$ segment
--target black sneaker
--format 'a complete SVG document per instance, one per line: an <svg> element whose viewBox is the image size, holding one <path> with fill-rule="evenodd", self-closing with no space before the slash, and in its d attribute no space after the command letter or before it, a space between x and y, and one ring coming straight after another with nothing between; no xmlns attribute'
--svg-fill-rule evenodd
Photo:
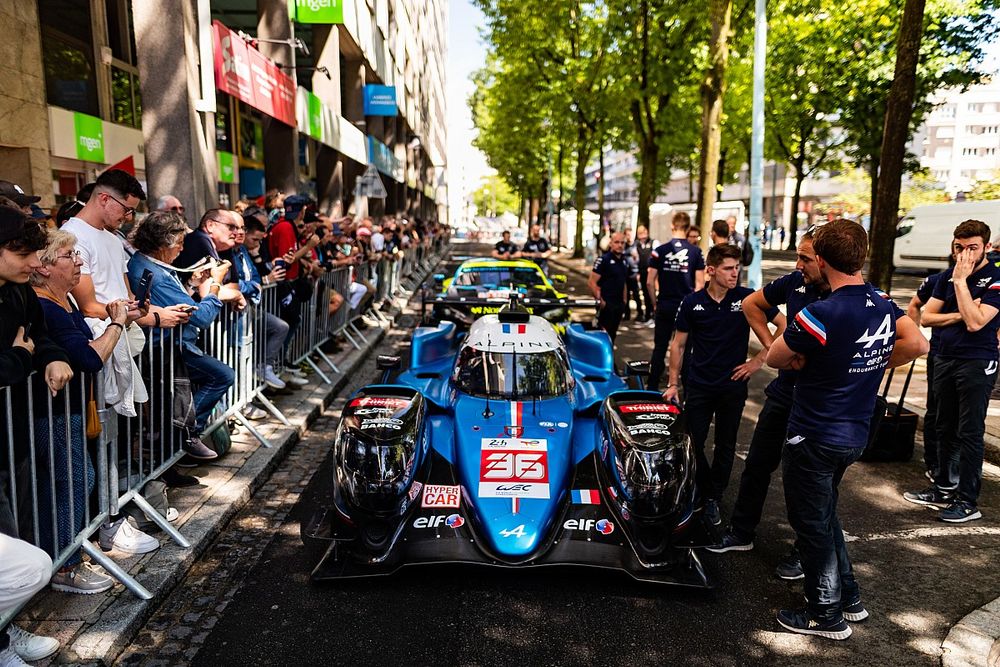
<svg viewBox="0 0 1000 667"><path fill-rule="evenodd" d="M940 491L935 485L921 491L915 492L903 492L903 499L912 503L944 509L954 502L953 494Z"/></svg>
<svg viewBox="0 0 1000 667"><path fill-rule="evenodd" d="M174 468L169 468L158 478L169 487L176 488L195 486L199 485L200 481L197 477L179 472Z"/></svg>
<svg viewBox="0 0 1000 667"><path fill-rule="evenodd" d="M801 634L813 635L835 640L845 640L851 636L852 630L843 617L835 621L819 621L806 609L800 610L780 610L777 615L777 621L781 626L790 631Z"/></svg>
<svg viewBox="0 0 1000 667"><path fill-rule="evenodd" d="M961 523L982 518L982 514L975 505L964 501L955 501L942 511L939 516L942 521L953 523Z"/></svg>
<svg viewBox="0 0 1000 667"><path fill-rule="evenodd" d="M869 617L869 612L865 609L859 597L859 599L850 604L846 604L842 605L842 613L845 620L851 622L861 622L865 620Z"/></svg>
<svg viewBox="0 0 1000 667"><path fill-rule="evenodd" d="M724 534L719 544L713 546L707 547L707 550L714 553L724 553L730 551L747 551L752 550L754 545L752 541L743 540L738 537L730 530Z"/></svg>
<svg viewBox="0 0 1000 667"><path fill-rule="evenodd" d="M704 508L704 513L705 517L711 524L716 526L721 525L721 516L717 500L710 499L705 501Z"/></svg>
<svg viewBox="0 0 1000 667"><path fill-rule="evenodd" d="M805 578L802 570L800 558L797 552L792 552L783 559L776 567L775 572L775 576L783 580L796 580Z"/></svg>

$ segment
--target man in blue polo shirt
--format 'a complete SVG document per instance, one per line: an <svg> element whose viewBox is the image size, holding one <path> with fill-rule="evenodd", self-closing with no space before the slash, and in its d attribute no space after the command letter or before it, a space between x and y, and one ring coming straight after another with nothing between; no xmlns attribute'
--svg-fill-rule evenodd
<svg viewBox="0 0 1000 667"><path fill-rule="evenodd" d="M831 288L831 296L804 307L770 346L766 360L772 368L800 370L795 385L786 441L782 455L784 490L789 522L795 531L805 579L804 587L808 605L805 609L779 611L777 621L789 631L840 640L848 638L852 631L845 619L863 620L869 615L863 607L836 510L839 484L847 467L860 457L867 443L870 421L884 369L904 364L927 351L929 345L913 322L883 293L863 281L861 270L867 254L868 238L861 225L839 219L816 229L813 240L818 267Z"/></svg>
<svg viewBox="0 0 1000 667"><path fill-rule="evenodd" d="M719 503L728 484L733 464L737 434L747 395L748 378L763 365L769 339L760 341L766 346L748 362L747 357L750 327L742 311L742 300L753 293L749 288L738 286L740 249L735 245L721 244L709 249L706 287L685 297L679 308L670 353L669 382L663 395L666 400L675 400L678 395L677 385L684 359L684 350L690 336L691 348L685 376L685 414L687 427L697 456L697 480L706 518L715 526L721 523ZM711 466L705 452L705 443L713 418L715 422L715 441ZM777 324L779 334L784 328L784 318L776 308L771 308L765 317Z"/></svg>
<svg viewBox="0 0 1000 667"><path fill-rule="evenodd" d="M934 391L937 403L938 467L933 486L923 491L905 493L904 498L910 502L942 508L939 518L946 522L959 523L979 519L982 515L978 507L984 452L985 418L991 392L995 383L998 362L997 333L1000 322L1000 268L985 256L990 249L990 227L979 220L967 220L956 227L952 245L956 265L944 273L936 285L922 316L924 324L938 330L939 339L934 371Z"/></svg>
<svg viewBox="0 0 1000 667"><path fill-rule="evenodd" d="M797 371L780 369L777 377L765 388L765 402L757 418L757 422L747 455L729 527L718 546L708 548L715 553L752 550L756 527L760 522L771 478L780 463L782 448L786 437ZM769 283L743 300L743 312L751 328L768 350L774 338L767 325L770 309L786 304L786 316L790 321L805 307L828 296L831 289L818 268L810 229L803 235L798 245L796 270ZM803 578L798 551L794 550L777 565L775 573L780 579L793 580Z"/></svg>
<svg viewBox="0 0 1000 667"><path fill-rule="evenodd" d="M610 236L609 250L596 260L588 282L588 288L599 304L597 325L607 332L613 343L625 312L626 282L631 270L624 256L625 244L623 235L618 231Z"/></svg>
<svg viewBox="0 0 1000 667"><path fill-rule="evenodd" d="M649 390L657 390L665 367L665 358L673 331L677 310L684 297L703 287L705 280L704 273L705 265L701 250L686 240L687 232L691 224L690 217L686 212L677 212L672 219L672 239L653 250L650 255L647 284L655 304L655 316L654 347L650 364Z"/></svg>

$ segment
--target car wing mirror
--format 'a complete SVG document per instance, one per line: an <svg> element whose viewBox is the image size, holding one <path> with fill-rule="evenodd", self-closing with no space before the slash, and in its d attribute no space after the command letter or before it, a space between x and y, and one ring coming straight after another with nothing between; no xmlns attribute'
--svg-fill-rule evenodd
<svg viewBox="0 0 1000 667"><path fill-rule="evenodd" d="M626 363L626 367L628 375L635 378L639 389L645 389L645 382L644 378L650 374L650 362L647 360L642 360L640 361L630 361Z"/></svg>
<svg viewBox="0 0 1000 667"><path fill-rule="evenodd" d="M400 368L401 364L401 357L392 355L378 355L376 362L377 369L383 371L382 383L389 383L391 372Z"/></svg>

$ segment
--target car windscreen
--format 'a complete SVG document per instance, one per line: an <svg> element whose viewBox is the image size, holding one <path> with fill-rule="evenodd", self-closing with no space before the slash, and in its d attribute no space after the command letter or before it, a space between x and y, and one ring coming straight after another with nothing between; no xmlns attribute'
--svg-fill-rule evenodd
<svg viewBox="0 0 1000 667"><path fill-rule="evenodd" d="M454 286L475 286L494 287L511 285L528 287L544 285L544 280L537 270L526 267L522 268L499 267L486 269L471 269L460 273L455 277Z"/></svg>
<svg viewBox="0 0 1000 667"><path fill-rule="evenodd" d="M485 352L467 345L459 354L452 377L457 389L470 395L504 399L522 399L556 397L568 393L569 368L567 360L562 350L527 353L501 352Z"/></svg>

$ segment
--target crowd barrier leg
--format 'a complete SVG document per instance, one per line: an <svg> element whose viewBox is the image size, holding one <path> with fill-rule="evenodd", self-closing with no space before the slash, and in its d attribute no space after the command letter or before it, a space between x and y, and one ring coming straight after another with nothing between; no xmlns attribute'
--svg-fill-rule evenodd
<svg viewBox="0 0 1000 667"><path fill-rule="evenodd" d="M318 347L315 350L315 354L321 358L332 370L335 373L339 374L343 374L342 372L330 358Z"/></svg>
<svg viewBox="0 0 1000 667"><path fill-rule="evenodd" d="M274 416L284 425L290 427L292 425L282 412L276 407L272 401L261 393L256 396L257 400Z"/></svg>

